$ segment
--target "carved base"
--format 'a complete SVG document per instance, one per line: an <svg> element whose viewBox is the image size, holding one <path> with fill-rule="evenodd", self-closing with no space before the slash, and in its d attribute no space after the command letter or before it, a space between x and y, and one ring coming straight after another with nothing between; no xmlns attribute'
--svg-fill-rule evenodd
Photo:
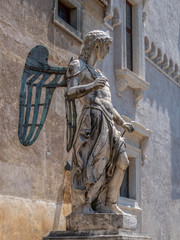
<svg viewBox="0 0 180 240"><path fill-rule="evenodd" d="M145 234L136 233L131 231L117 230L90 230L88 231L58 231L50 232L49 236L48 236L42 239L45 240L60 240L65 239L72 240L76 239L79 240L92 240L90 239L97 240L141 240L150 240L150 238Z"/></svg>
<svg viewBox="0 0 180 240"><path fill-rule="evenodd" d="M136 216L128 215L106 214L102 213L98 213L94 214L84 214L70 215L66 217L66 226L67 230L81 231L86 230L114 230L118 229L131 230L136 230L137 226L137 218Z"/></svg>
<svg viewBox="0 0 180 240"><path fill-rule="evenodd" d="M43 240L60 240L64 239L72 240L76 239L78 240L82 239L91 240L91 239L98 240L102 239L105 240L150 240L150 238L145 234L135 232L137 225L137 220L136 216L129 215L103 214L95 213L97 214L77 214L75 215L71 214L68 216L66 218L67 231L52 231L48 236L43 238Z"/></svg>

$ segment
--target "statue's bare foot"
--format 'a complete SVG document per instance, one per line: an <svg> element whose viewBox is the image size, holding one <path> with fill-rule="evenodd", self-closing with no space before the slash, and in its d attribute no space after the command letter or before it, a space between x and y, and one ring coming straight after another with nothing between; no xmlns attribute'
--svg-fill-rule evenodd
<svg viewBox="0 0 180 240"><path fill-rule="evenodd" d="M99 201L93 204L93 209L98 213L114 213L114 212L110 210L107 206L106 206L101 202Z"/></svg>
<svg viewBox="0 0 180 240"><path fill-rule="evenodd" d="M92 207L90 203L85 203L87 204L84 204L78 207L76 210L72 212L73 216L75 214L91 214L96 212L92 209Z"/></svg>
<svg viewBox="0 0 180 240"><path fill-rule="evenodd" d="M107 207L113 212L116 214L121 215L121 214L124 215L130 215L126 213L121 210L116 203L114 203L106 202L106 207Z"/></svg>

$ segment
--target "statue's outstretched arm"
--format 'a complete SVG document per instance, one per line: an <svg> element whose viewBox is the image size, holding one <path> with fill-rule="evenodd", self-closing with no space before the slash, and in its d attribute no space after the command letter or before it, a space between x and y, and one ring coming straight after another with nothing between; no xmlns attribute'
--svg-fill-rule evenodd
<svg viewBox="0 0 180 240"><path fill-rule="evenodd" d="M120 115L116 110L117 109L113 108L113 119L116 124L122 126L122 127L130 132L133 132L134 130L134 126L131 124L124 121Z"/></svg>
<svg viewBox="0 0 180 240"><path fill-rule="evenodd" d="M89 93L102 88L105 86L106 79L101 77L96 79L94 82L86 84L80 85L78 85L79 79L76 77L71 79L70 80L67 85L67 89L66 96L71 99L80 98L88 94Z"/></svg>
<svg viewBox="0 0 180 240"><path fill-rule="evenodd" d="M117 109L113 108L113 119L116 124L122 126L125 122L120 115L116 110Z"/></svg>
<svg viewBox="0 0 180 240"><path fill-rule="evenodd" d="M89 93L102 88L104 87L107 79L103 77L97 77L93 82L89 83L80 84L82 78L84 78L86 68L86 64L83 61L79 60L74 60L70 63L67 75L68 79L67 85L67 89L66 96L71 99L80 98L88 94Z"/></svg>

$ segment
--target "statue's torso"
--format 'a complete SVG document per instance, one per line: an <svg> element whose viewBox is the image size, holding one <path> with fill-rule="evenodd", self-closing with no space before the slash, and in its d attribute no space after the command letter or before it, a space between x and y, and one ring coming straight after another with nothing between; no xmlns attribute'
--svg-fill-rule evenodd
<svg viewBox="0 0 180 240"><path fill-rule="evenodd" d="M89 93L83 97L80 98L80 100L82 104L84 107L87 106L92 105L97 106L95 105L101 106L106 112L107 110L109 114L112 114L112 111L113 107L111 102L111 98L110 87L108 81L107 81L105 85L102 89L96 90L90 93ZM80 80L79 84L82 85L83 85L94 82L95 80L88 68L85 68L85 69L82 74L82 78ZM94 69L94 74L95 72L96 77L105 77L105 75L99 70Z"/></svg>

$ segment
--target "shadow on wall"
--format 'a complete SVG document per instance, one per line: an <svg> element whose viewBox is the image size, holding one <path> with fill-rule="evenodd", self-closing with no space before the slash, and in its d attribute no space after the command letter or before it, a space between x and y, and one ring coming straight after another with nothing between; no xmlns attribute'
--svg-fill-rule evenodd
<svg viewBox="0 0 180 240"><path fill-rule="evenodd" d="M71 212L71 190L70 177L70 173L69 171L65 171L64 175L63 190L59 189L58 194L56 205L55 213L54 218L53 226L52 230L54 231L61 230L65 230L66 228L65 220L65 216L69 215ZM62 198L63 195L63 200Z"/></svg>
<svg viewBox="0 0 180 240"><path fill-rule="evenodd" d="M161 73L148 63L146 63L147 69L146 67L146 72L147 80L150 84L149 90L145 92L144 100L149 102L152 108L156 107L156 113L155 120L152 115L152 119L154 119L154 125L152 129L154 128L159 138L158 140L161 141L163 138L162 144L157 141L157 151L159 159L157 158L156 160L162 161L165 169L171 166L171 197L173 200L180 199L180 176L179 172L180 166L180 112L179 104L180 94L180 89L168 79L161 74ZM170 152L166 153L162 151L167 151L169 142L171 144L170 148ZM171 164L170 164L165 160L170 158ZM162 122L169 118L169 123L165 122ZM171 129L165 129L166 125ZM168 140L169 131L171 135ZM159 121L159 125L157 124ZM165 127L161 127L164 125ZM166 179L163 180L166 181Z"/></svg>
<svg viewBox="0 0 180 240"><path fill-rule="evenodd" d="M62 208L62 194L64 195L64 191L62 192L61 189L59 189L57 199L55 212L53 225L52 230L58 230L60 219Z"/></svg>

